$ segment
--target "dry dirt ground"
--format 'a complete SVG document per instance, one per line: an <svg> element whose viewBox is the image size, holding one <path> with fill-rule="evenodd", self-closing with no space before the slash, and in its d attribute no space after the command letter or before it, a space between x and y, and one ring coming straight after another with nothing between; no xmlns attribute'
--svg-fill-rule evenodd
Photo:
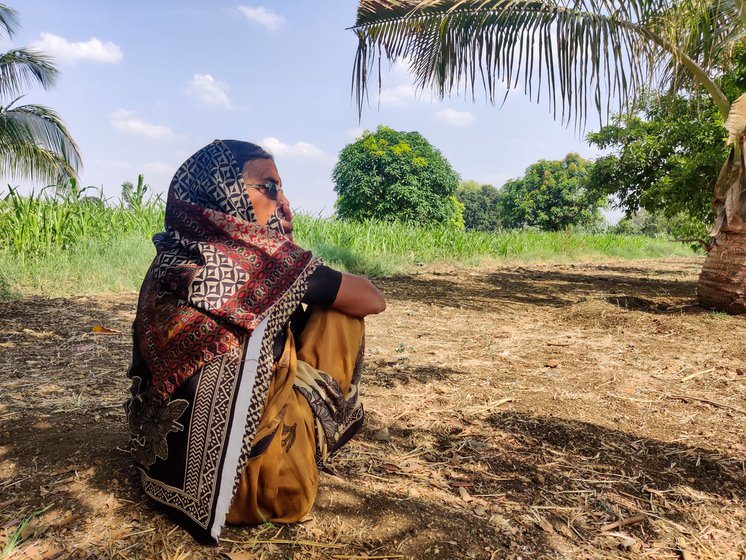
<svg viewBox="0 0 746 560"><path fill-rule="evenodd" d="M10 558L246 558L436 558L535 559L551 558L746 559L746 319L709 312L695 306L695 281L701 262L698 258L557 265L498 264L472 269L454 266L424 267L413 274L379 281L390 308L368 322L368 366L364 395L368 413L367 429L335 459L332 472L323 474L320 494L309 518L298 525L227 529L218 547L197 546L183 530L153 508L138 487L130 459L121 403L129 385L126 379L135 294L0 303L0 559L11 550ZM90 332L98 324L124 333L105 335Z"/></svg>

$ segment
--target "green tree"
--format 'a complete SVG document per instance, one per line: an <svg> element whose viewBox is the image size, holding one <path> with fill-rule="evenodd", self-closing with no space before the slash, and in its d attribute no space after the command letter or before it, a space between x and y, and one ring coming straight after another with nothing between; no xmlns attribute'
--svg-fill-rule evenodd
<svg viewBox="0 0 746 560"><path fill-rule="evenodd" d="M736 44L742 41L746 30L746 0L361 0L354 29L359 39L352 84L361 110L367 93L367 85L379 55L393 61L406 60L418 86L431 88L442 97L458 91L471 92L480 84L492 103L501 94L497 84L506 83L508 92L522 84L525 93L539 102L543 92L555 117L583 126L590 104L602 118L613 110L611 99L617 99L619 112L631 109L646 86L674 92L681 88L707 92L724 120L731 112L730 100L714 80ZM746 312L746 268L746 165L739 165L746 141L746 96L727 123L734 143L733 153L722 173L723 181L716 183L714 199L717 217L710 235L715 236L699 280L698 295L701 304L734 312Z"/></svg>
<svg viewBox="0 0 746 560"><path fill-rule="evenodd" d="M24 96L28 87L37 85L47 89L54 85L58 72L47 55L27 49L18 48L0 54L0 174L9 178L23 177L50 183L64 182L66 178L75 177L79 168L81 159L78 147L57 113L48 107L30 104L18 105L18 101ZM17 11L0 3L0 38L11 38L19 23Z"/></svg>
<svg viewBox="0 0 746 560"><path fill-rule="evenodd" d="M464 223L466 230L494 231L500 228L500 222L498 214L498 206L499 190L490 184L481 184L471 179L460 183L456 193L457 198L464 206L463 215Z"/></svg>
<svg viewBox="0 0 746 560"><path fill-rule="evenodd" d="M388 221L404 221L419 224L449 224L463 227L463 220L460 213L462 209L454 195L458 184L459 177L442 154L417 132L402 132L380 125L374 133L367 131L360 138L343 149L332 174L334 189L338 196L336 207L337 214L340 218L357 220L374 219Z"/></svg>
<svg viewBox="0 0 746 560"><path fill-rule="evenodd" d="M571 152L562 160L556 161L542 160L529 166L522 178L508 181L501 188L498 206L501 224L508 228L535 227L542 230L555 231L574 226L586 227L596 225L602 220L600 207L604 205L606 197L590 191L586 188L588 176L593 163Z"/></svg>
<svg viewBox="0 0 746 560"><path fill-rule="evenodd" d="M591 176L592 186L617 197L628 216L642 208L653 214L671 217L683 212L692 219L711 223L714 216L712 197L719 171L728 154L725 144L726 131L718 108L710 98L693 97L687 90L681 90L674 96L664 96L648 90L642 96L634 114L625 113L614 115L610 124L586 137L591 144L613 152L598 159ZM738 44L729 63L723 67L717 83L728 97L736 98L746 87L746 47Z"/></svg>
<svg viewBox="0 0 746 560"><path fill-rule="evenodd" d="M589 188L614 196L629 217L641 208L650 213L671 217L682 212L703 222L711 221L714 216L712 197L718 173L727 155L721 117L710 100L701 100L703 107L697 111L692 110L692 100L682 95L666 100L655 94L642 98L638 113L616 115L612 124L586 136L590 144L614 152L598 158L590 175Z"/></svg>

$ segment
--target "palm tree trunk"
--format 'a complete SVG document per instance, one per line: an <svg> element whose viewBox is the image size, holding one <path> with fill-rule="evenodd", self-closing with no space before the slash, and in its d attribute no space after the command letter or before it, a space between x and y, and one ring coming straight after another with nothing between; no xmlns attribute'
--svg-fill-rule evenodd
<svg viewBox="0 0 746 560"><path fill-rule="evenodd" d="M712 241L707 247L708 253L700 275L697 288L699 304L704 307L732 314L746 313L746 226L744 222L743 201L743 194L746 189L744 138L742 132L739 139L733 146L730 156L724 165L716 184L714 201L718 216L712 232Z"/></svg>
<svg viewBox="0 0 746 560"><path fill-rule="evenodd" d="M740 314L746 312L746 231L737 231L721 230L715 237L704 263L697 286L699 304L704 307L714 309L732 314Z"/></svg>

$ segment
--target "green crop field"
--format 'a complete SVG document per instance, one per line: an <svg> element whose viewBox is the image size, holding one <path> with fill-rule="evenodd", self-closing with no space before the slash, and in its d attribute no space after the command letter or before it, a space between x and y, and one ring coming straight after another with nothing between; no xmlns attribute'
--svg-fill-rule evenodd
<svg viewBox="0 0 746 560"><path fill-rule="evenodd" d="M163 225L163 202L158 200L130 205L109 205L97 198L85 197L85 191L76 191L64 197L54 197L45 192L25 197L12 190L0 197L0 297L10 297L15 294L41 294L50 296L100 292L137 290L154 253L150 239ZM296 241L322 258L329 264L344 270L375 276L404 273L421 264L457 261L476 266L482 260L497 259L556 261L650 258L694 255L692 248L667 239L618 235L607 233L512 231L495 233L467 232L451 228L424 228L403 224L371 221L361 223L299 215L295 219Z"/></svg>

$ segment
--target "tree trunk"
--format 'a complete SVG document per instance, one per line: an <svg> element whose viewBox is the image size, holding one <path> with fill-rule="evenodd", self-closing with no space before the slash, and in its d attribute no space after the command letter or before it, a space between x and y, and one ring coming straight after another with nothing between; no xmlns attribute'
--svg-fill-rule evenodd
<svg viewBox="0 0 746 560"><path fill-rule="evenodd" d="M697 288L699 304L704 307L733 314L746 313L746 231L721 231L714 238L713 244L707 256L699 279Z"/></svg>

